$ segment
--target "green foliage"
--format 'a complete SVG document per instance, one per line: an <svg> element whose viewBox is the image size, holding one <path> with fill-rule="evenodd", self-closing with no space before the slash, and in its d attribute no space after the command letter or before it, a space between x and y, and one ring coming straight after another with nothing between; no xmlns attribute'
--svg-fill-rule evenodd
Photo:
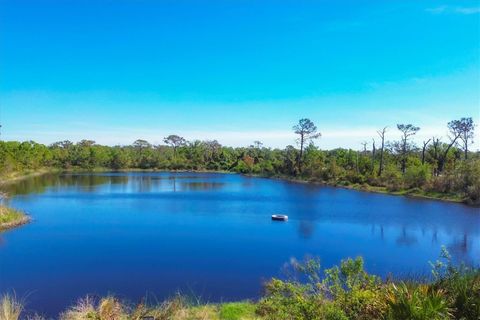
<svg viewBox="0 0 480 320"><path fill-rule="evenodd" d="M437 320L451 319L450 309L449 309L445 295L441 290L434 290L431 286L425 285L410 284L403 282L397 285L392 284L390 290L387 294L386 297L388 308L387 319Z"/></svg>
<svg viewBox="0 0 480 320"><path fill-rule="evenodd" d="M300 319L317 319L321 317L321 310L322 298L311 294L309 285L305 285L298 282L290 281L284 281L277 279L273 279L265 285L266 296L258 303L257 313L267 319L289 320Z"/></svg>
<svg viewBox="0 0 480 320"><path fill-rule="evenodd" d="M164 170L205 170L226 171L267 176L294 177L298 179L318 181L341 186L362 185L367 189L379 187L391 192L400 192L406 189L416 190L417 194L427 193L432 194L447 194L474 204L480 204L480 153L469 153L468 160L459 159L459 149L436 141L435 145L426 150L423 165L421 159L421 153L412 149L405 153L394 148L383 152L383 172L379 177L376 169L380 164L380 156L378 150L375 154L367 150L361 152L349 149L320 150L312 144L307 145L303 151L301 163L299 150L291 145L282 150L265 148L258 140L254 145L244 148L234 148L222 146L216 141L186 141L181 137L172 135L166 138L168 145L153 145L144 140L136 140L132 145L111 147L99 145L90 140L83 140L77 143L66 141L60 141L48 146L32 142L0 141L0 177L10 176L17 172L35 171L44 168L76 169L91 170L97 168L105 168L115 170L129 169ZM405 165L405 173L401 172Z"/></svg>
<svg viewBox="0 0 480 320"><path fill-rule="evenodd" d="M405 183L408 188L419 188L425 185L428 181L431 175L431 170L428 165L421 165L421 164L416 166L412 166L407 169L404 177Z"/></svg>

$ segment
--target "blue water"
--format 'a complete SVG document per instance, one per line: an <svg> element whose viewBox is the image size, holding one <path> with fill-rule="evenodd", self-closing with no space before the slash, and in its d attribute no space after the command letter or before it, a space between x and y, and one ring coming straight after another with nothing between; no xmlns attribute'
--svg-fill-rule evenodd
<svg viewBox="0 0 480 320"><path fill-rule="evenodd" d="M447 247L455 261L478 265L480 261L480 209L457 204L361 192L337 188L228 174L198 173L103 173L74 175L52 175L33 178L12 186L9 191L13 196L10 204L29 213L33 219L32 223L0 234L0 292L12 291L27 301L27 308L49 315L54 315L86 294L104 295L112 293L136 303L147 295L161 301L179 291L212 302L256 298L261 294L262 282L273 276L282 276L285 265L293 258L301 259L307 256L319 256L324 267L329 267L346 257L364 256L368 271L384 276L391 274L398 276L429 274L429 262L437 259L442 245ZM289 215L289 222L272 222L270 217L275 212Z"/></svg>

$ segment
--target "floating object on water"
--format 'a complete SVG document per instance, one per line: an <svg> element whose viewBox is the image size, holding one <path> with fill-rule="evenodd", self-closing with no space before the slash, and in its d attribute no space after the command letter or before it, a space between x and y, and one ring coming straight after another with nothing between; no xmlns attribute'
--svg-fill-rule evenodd
<svg viewBox="0 0 480 320"><path fill-rule="evenodd" d="M275 214L271 216L271 219L275 221L286 221L288 220L288 216L287 215Z"/></svg>

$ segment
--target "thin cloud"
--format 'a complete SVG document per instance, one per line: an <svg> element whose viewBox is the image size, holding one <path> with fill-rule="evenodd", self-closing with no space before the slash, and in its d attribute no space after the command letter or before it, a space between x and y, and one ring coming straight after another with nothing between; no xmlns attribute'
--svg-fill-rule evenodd
<svg viewBox="0 0 480 320"><path fill-rule="evenodd" d="M426 11L432 14L459 14L468 15L480 13L480 7L453 7L444 5L439 7L431 8L427 8Z"/></svg>
<svg viewBox="0 0 480 320"><path fill-rule="evenodd" d="M471 7L467 8L463 7L465 8L457 8L454 10L458 13L463 14L468 14L466 15L480 13L480 7Z"/></svg>
<svg viewBox="0 0 480 320"><path fill-rule="evenodd" d="M426 11L433 14L440 14L446 12L448 8L447 6L438 6L440 7L431 8L427 8Z"/></svg>

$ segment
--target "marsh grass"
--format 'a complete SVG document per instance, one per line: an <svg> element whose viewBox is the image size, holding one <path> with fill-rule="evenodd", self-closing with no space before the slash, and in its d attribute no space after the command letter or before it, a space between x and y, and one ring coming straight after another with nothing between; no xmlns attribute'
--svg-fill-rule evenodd
<svg viewBox="0 0 480 320"><path fill-rule="evenodd" d="M0 301L0 320L18 320L23 310L23 303L17 299L15 295L8 294L4 294Z"/></svg>

